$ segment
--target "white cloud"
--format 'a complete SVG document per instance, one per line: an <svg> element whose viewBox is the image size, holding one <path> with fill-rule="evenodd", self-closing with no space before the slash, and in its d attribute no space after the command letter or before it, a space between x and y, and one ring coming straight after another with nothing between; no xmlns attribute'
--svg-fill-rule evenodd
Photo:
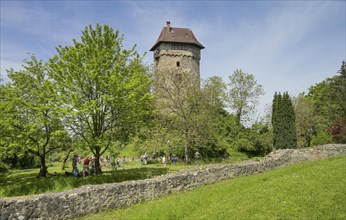
<svg viewBox="0 0 346 220"><path fill-rule="evenodd" d="M240 68L244 71L255 75L258 82L264 86L265 94L260 101L259 110L263 113L265 104L271 103L275 91L288 91L292 96L305 91L312 85L328 77L335 75L336 71L345 55L345 32L334 30L334 35L327 38L338 42L330 42L323 38L330 24L330 17L335 16L340 20L340 15L345 17L345 12L336 4L326 2L310 3L296 2L292 3L285 3L273 10L266 10L262 17L257 17L237 20L233 22L225 14L215 25L205 22L200 35L195 34L205 44L206 48L202 53L201 68L201 76L205 78L214 75L221 75L226 82L235 69Z"/></svg>
<svg viewBox="0 0 346 220"><path fill-rule="evenodd" d="M11 60L1 59L0 62L0 70L1 80L5 83L9 81L9 79L7 75L7 70L8 70L12 69L16 71L23 70L22 63L15 61Z"/></svg>

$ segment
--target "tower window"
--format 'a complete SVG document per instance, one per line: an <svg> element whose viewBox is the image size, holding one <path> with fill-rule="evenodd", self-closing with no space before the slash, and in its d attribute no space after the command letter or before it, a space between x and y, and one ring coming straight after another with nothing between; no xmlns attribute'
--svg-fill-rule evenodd
<svg viewBox="0 0 346 220"><path fill-rule="evenodd" d="M180 67L180 62L178 60L176 63L177 68L178 67Z"/></svg>
<svg viewBox="0 0 346 220"><path fill-rule="evenodd" d="M171 49L174 50L186 50L186 49L185 45L173 45L175 44L171 45Z"/></svg>

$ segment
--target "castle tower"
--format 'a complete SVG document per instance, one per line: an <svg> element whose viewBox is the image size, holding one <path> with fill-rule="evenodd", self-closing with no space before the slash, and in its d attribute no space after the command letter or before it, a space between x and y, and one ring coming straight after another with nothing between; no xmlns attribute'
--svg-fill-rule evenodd
<svg viewBox="0 0 346 220"><path fill-rule="evenodd" d="M156 86L158 84L158 80L160 77L167 78L172 77L171 74L175 74L175 76L181 77L185 77L184 74L190 74L194 78L197 83L198 87L200 86L200 67L201 49L204 49L204 46L198 42L191 29L183 28L171 27L169 21L167 21L166 26L162 30L155 44L150 50L154 52L155 84ZM156 94L158 91L156 89Z"/></svg>

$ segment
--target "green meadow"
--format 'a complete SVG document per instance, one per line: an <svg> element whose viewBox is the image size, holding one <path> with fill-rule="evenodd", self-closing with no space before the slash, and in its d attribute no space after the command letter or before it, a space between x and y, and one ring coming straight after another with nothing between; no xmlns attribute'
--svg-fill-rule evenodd
<svg viewBox="0 0 346 220"><path fill-rule="evenodd" d="M173 165L168 163L166 167L159 163L152 163L147 165L143 165L138 161L130 161L126 162L125 168L120 167L116 170L111 170L109 165L103 164L103 174L77 178L70 176L65 176L65 171L72 172L72 168L70 162L66 164L65 170L61 170L62 163L58 162L50 164L48 169L49 173L46 178L38 178L39 169L11 169L9 172L0 174L0 197L15 197L26 196L24 197L47 192L59 192L70 189L77 188L84 185L93 184L113 183L131 180L136 180L152 178L153 177L176 172L199 166L203 166L210 163L233 163L240 162L248 158L240 154L234 157L224 160L207 161L203 160L195 161L189 165L182 162L178 162ZM79 169L81 172L82 168L80 165Z"/></svg>
<svg viewBox="0 0 346 220"><path fill-rule="evenodd" d="M39 169L10 170L9 172L0 175L0 197L10 197L29 196L49 192L59 192L70 189L77 188L84 185L91 184L97 184L121 182L129 180L137 180L151 178L156 176L179 171L191 167L182 163L178 163L174 165L170 165L164 166L160 164L141 165L139 162L127 162L125 168L126 169L119 168L113 171L106 167L104 167L104 171L102 175L95 175L77 178L72 176L65 176L65 173L61 169L60 163L54 164L49 167L50 174L45 178L39 178L38 173ZM67 166L65 170L71 172L72 168Z"/></svg>
<svg viewBox="0 0 346 220"><path fill-rule="evenodd" d="M326 219L346 219L346 157L338 157L320 161L315 161L292 165L276 170L256 175L232 179L209 185L190 191L182 193L169 195L153 201L146 202L129 207L102 212L95 215L91 215L81 218L85 220L90 219L209 219Z"/></svg>

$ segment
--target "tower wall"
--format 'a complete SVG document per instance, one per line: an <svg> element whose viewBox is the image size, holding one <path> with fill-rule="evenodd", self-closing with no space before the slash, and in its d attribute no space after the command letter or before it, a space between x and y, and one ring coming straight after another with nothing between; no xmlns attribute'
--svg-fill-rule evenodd
<svg viewBox="0 0 346 220"><path fill-rule="evenodd" d="M165 75L173 72L177 73L188 73L193 74L199 87L200 81L200 48L193 45L185 44L165 43L161 43L157 50L156 50L154 54L155 66L155 74L157 79L159 75L160 76L164 77ZM183 49L172 49L172 47L183 47Z"/></svg>

